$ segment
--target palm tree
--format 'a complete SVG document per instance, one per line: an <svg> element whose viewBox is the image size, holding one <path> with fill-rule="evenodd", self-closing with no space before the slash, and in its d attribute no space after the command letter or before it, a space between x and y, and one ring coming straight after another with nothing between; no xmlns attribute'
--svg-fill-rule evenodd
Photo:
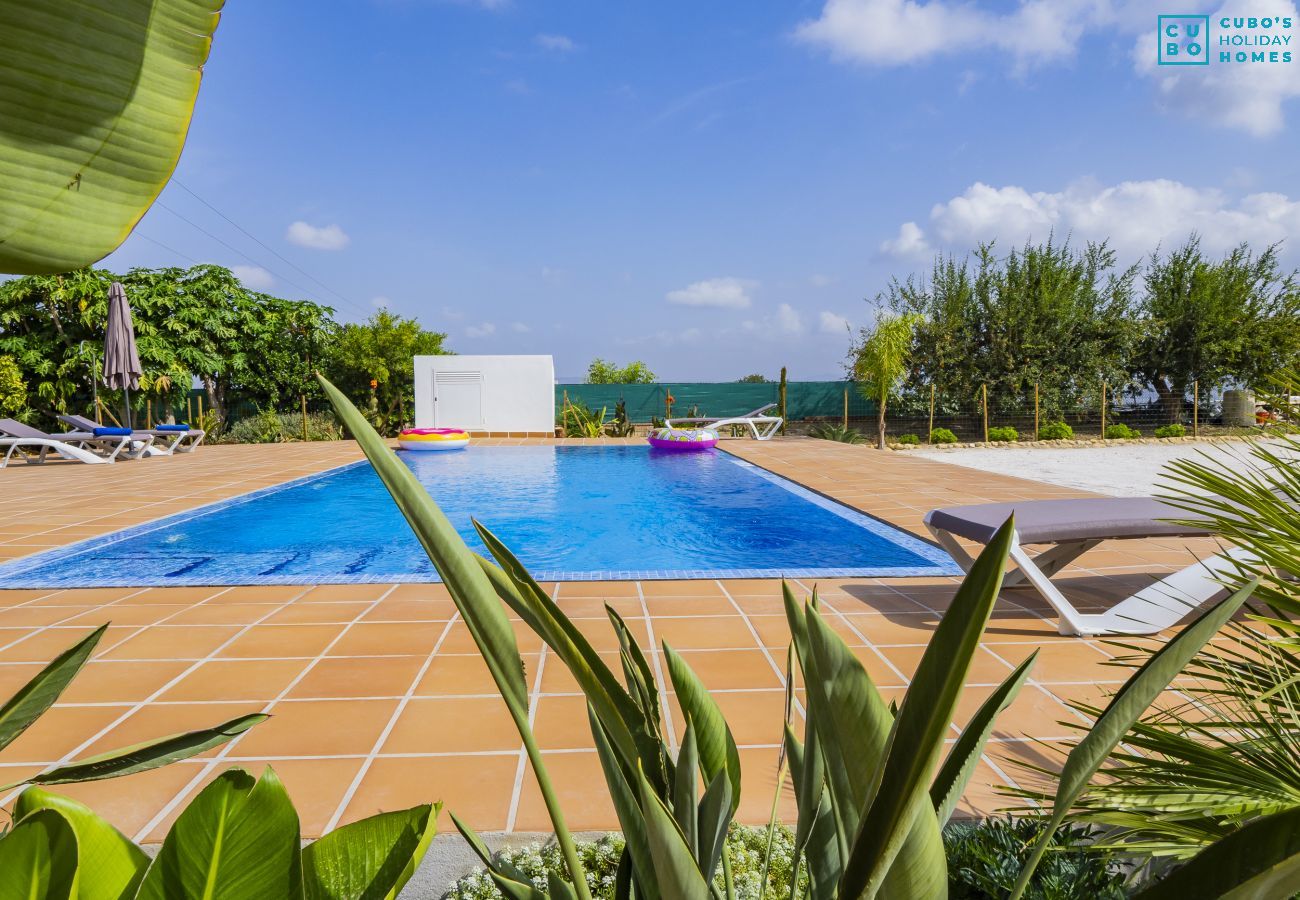
<svg viewBox="0 0 1300 900"><path fill-rule="evenodd" d="M870 331L863 329L861 345L857 348L853 370L863 396L876 401L878 408L878 449L886 449L886 414L887 400L907 373L909 359L915 330L921 318L915 314L890 315L881 313Z"/></svg>

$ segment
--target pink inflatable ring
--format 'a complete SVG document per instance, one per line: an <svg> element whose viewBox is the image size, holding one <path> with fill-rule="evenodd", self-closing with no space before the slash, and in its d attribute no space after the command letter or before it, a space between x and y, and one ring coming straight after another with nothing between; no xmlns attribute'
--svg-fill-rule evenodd
<svg viewBox="0 0 1300 900"><path fill-rule="evenodd" d="M398 442L402 449L412 451L447 451L464 449L470 443L470 435L463 430L448 428L417 428L413 429L403 429L398 436Z"/></svg>
<svg viewBox="0 0 1300 900"><path fill-rule="evenodd" d="M719 437L717 432L708 428L692 429L665 428L653 429L648 438L649 444L655 449L673 452L700 451L714 448L718 442Z"/></svg>

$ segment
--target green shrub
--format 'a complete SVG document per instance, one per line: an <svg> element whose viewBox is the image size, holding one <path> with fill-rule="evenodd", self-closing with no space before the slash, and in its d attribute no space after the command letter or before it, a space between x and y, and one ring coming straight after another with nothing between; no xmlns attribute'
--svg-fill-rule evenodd
<svg viewBox="0 0 1300 900"><path fill-rule="evenodd" d="M930 433L930 438L929 442L933 444L954 444L958 442L957 436L949 429L940 427L932 430Z"/></svg>
<svg viewBox="0 0 1300 900"><path fill-rule="evenodd" d="M727 851L731 860L737 900L786 900L790 894L791 862L793 855L793 833L789 827L779 824L773 836L773 851L768 876L767 890L760 895L760 884L763 873L763 859L767 844L767 828L732 824L728 832ZM621 835L613 832L594 841L581 841L576 845L586 873L593 900L611 900L615 895L615 875L625 842ZM546 891L550 874L565 878L568 873L558 846L552 843L502 850L493 858L519 869L539 890ZM486 870L481 868L459 879L452 885L443 900L497 900L504 897ZM724 888L720 872L714 881L721 893ZM800 872L800 892L806 887L806 877Z"/></svg>
<svg viewBox="0 0 1300 900"><path fill-rule="evenodd" d="M866 440L857 430L836 424L819 424L810 429L810 436L817 438L851 444L861 444Z"/></svg>
<svg viewBox="0 0 1300 900"><path fill-rule="evenodd" d="M977 823L960 822L951 824L943 832L948 863L950 900L999 900L1008 896L1024 863L1029 845L1038 837L1041 823L1034 819L987 819ZM1087 897L1096 900L1120 900L1126 896L1123 872L1109 854L1090 848L1092 830L1086 827L1064 826L1056 832L1044 861L1024 895L1039 900L1073 900Z"/></svg>
<svg viewBox="0 0 1300 900"><path fill-rule="evenodd" d="M9 356L0 356L0 417L16 417L26 409L26 396L27 390L16 362Z"/></svg>
<svg viewBox="0 0 1300 900"><path fill-rule="evenodd" d="M1184 437L1186 434L1186 429L1182 424L1174 423L1155 428L1154 434L1156 438L1173 438Z"/></svg>
<svg viewBox="0 0 1300 900"><path fill-rule="evenodd" d="M949 900L1002 900L1009 892L1041 824L1035 819L991 819L980 822L957 822L945 827L943 835L949 870ZM1046 860L1035 875L1026 896L1038 900L1072 900L1084 897L1109 900L1123 898L1123 874L1110 855L1090 848L1090 828L1066 825L1058 831ZM731 858L737 900L785 900L789 894L794 833L782 824L775 830L767 890L760 896L759 889L767 838L767 828L732 825L726 845ZM594 900L613 900L617 867L625 842L617 833L577 844ZM563 878L567 873L558 846L549 844L502 850L494 858L515 867L540 890L546 890L549 874ZM501 900L504 896L485 869L479 869L455 881L443 900ZM806 877L800 872L800 891L805 887ZM716 882L720 890L723 886L720 874Z"/></svg>
<svg viewBox="0 0 1300 900"><path fill-rule="evenodd" d="M988 438L990 442L999 443L1015 442L1019 440L1019 433L1014 427L1006 426L990 428L988 432Z"/></svg>
<svg viewBox="0 0 1300 900"><path fill-rule="evenodd" d="M1068 440L1074 438L1074 432L1071 426L1064 422L1052 422L1041 426L1038 432L1038 439L1046 441L1061 440Z"/></svg>
<svg viewBox="0 0 1300 900"><path fill-rule="evenodd" d="M217 442L222 443L279 443L302 441L303 419L300 413L277 413L272 410L263 410L254 416L239 420L221 433ZM343 430L336 417L330 413L309 413L307 417L307 432L309 441L335 441L343 439Z"/></svg>
<svg viewBox="0 0 1300 900"><path fill-rule="evenodd" d="M1106 427L1104 434L1104 438L1108 440L1125 439L1134 439L1142 436L1140 431L1122 423L1116 423Z"/></svg>
<svg viewBox="0 0 1300 900"><path fill-rule="evenodd" d="M898 437L895 441L899 444L906 445L920 445L920 439L919 435L913 434L905 434Z"/></svg>

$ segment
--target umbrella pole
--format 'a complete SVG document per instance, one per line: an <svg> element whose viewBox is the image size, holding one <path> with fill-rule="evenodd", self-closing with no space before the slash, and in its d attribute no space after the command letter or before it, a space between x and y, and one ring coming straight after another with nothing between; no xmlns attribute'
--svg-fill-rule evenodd
<svg viewBox="0 0 1300 900"><path fill-rule="evenodd" d="M129 387L125 386L123 387L125 402L125 427L129 429L133 428L132 422L130 400Z"/></svg>

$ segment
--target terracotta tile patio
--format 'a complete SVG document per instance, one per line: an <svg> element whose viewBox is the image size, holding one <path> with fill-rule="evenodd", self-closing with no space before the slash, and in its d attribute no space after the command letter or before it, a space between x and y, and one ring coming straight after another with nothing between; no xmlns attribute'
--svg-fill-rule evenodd
<svg viewBox="0 0 1300 900"><path fill-rule="evenodd" d="M379 811L440 798L477 828L487 831L545 831L548 821L515 733L465 627L441 585L410 584L69 590L0 590L0 691L12 691L93 625L113 622L91 664L48 716L0 755L0 777L9 782L55 762L263 709L274 718L218 750L157 772L63 790L91 803L137 840L158 841L188 798L225 767L274 765L297 802L307 836ZM567 582L545 586L602 652L615 648L602 607L616 607L660 665L659 640L679 648L713 692L740 742L746 784L740 819L765 822L776 783L786 633L778 581ZM353 461L361 456L353 443L204 447L196 454L96 467L57 463L0 470L0 560L31 554ZM1035 594L1007 590L981 646L962 716L1036 647L1041 649L1033 680L1006 714L962 807L977 815L1008 804L994 789L1015 782L1013 759L1042 759L1031 739L1062 738L1070 699L1092 701L1123 678L1104 642L1060 637ZM855 446L789 438L768 443L728 441L728 451L919 535L921 515L936 505L1081 495L1078 491ZM955 587L955 578L835 579L817 584L832 626L848 641L884 692L899 697ZM557 661L519 626L536 731L573 827L592 830L615 827L576 687ZM1086 609L1101 606L1212 549L1204 541L1107 543L1081 558L1060 582ZM681 720L668 695L670 740L680 736Z"/></svg>

